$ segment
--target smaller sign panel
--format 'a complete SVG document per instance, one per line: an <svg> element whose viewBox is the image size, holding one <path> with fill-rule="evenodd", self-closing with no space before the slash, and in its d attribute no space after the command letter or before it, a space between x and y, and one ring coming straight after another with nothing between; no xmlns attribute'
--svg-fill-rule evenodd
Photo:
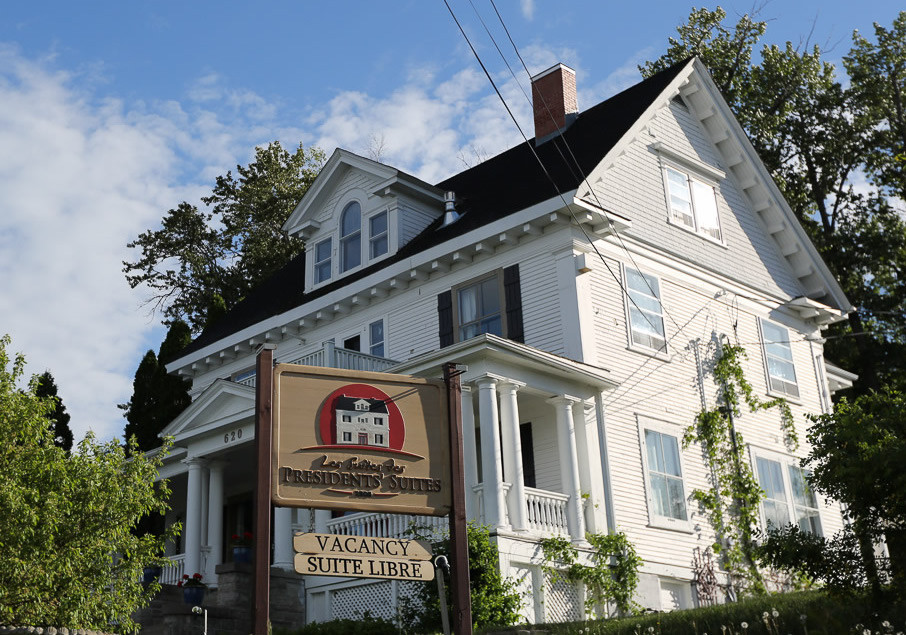
<svg viewBox="0 0 906 635"><path fill-rule="evenodd" d="M422 560L408 560L360 555L344 555L297 553L294 559L294 568L296 572L305 575L315 575L345 577L378 578L417 581L426 581L434 579L434 567L430 561Z"/></svg>
<svg viewBox="0 0 906 635"><path fill-rule="evenodd" d="M361 536L309 533L295 535L293 539L294 550L299 553L328 555L340 557L351 556L373 556L379 558L410 560L430 560L432 556L432 547L427 541L398 538L381 538Z"/></svg>

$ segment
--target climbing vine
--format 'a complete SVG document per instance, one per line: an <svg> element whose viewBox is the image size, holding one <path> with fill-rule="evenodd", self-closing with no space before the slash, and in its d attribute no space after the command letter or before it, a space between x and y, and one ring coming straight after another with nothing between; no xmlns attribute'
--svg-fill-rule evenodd
<svg viewBox="0 0 906 635"><path fill-rule="evenodd" d="M585 535L592 548L588 558L589 565L580 563L580 550L566 537L554 537L541 540L541 547L547 564L544 569L551 577L552 582L559 580L584 583L587 590L585 605L586 614L592 614L596 607L613 603L620 614L632 614L640 608L632 599L638 584L638 570L642 562L632 544L623 533L603 534L589 533Z"/></svg>
<svg viewBox="0 0 906 635"><path fill-rule="evenodd" d="M705 510L714 529L723 540L715 543L713 547L715 553L721 556L735 586L738 580L754 592L765 592L764 582L753 559L753 531L757 525L759 505L764 494L744 454L745 442L733 427L733 418L741 415L741 403L745 403L752 412L776 407L780 410L781 423L787 447L794 450L798 443L791 410L786 400L779 398L764 401L758 398L743 373L741 361L746 355L744 348L724 343L720 348L713 370L714 379L720 390L719 403L714 409L700 411L695 421L684 433L684 448L693 443L700 444L712 473L715 487L709 491L697 490L691 495Z"/></svg>

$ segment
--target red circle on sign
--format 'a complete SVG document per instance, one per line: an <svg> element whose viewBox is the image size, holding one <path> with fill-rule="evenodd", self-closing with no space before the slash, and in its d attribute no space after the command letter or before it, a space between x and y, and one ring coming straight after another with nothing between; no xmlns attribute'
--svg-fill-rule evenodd
<svg viewBox="0 0 906 635"><path fill-rule="evenodd" d="M338 389L331 393L322 404L319 420L319 430L322 445L338 445L337 434L336 409L336 402L340 397L374 399L383 401L387 408L388 414L388 448L379 448L372 446L345 444L341 447L374 450L381 449L402 450L405 438L405 428L402 415L396 403L385 393L374 386L363 384L349 384Z"/></svg>

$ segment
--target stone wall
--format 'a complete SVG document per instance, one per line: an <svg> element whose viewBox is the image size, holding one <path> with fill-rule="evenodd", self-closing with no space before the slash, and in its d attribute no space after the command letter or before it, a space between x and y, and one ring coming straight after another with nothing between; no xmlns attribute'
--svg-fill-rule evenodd
<svg viewBox="0 0 906 635"><path fill-rule="evenodd" d="M218 588L207 590L201 607L207 611L208 632L218 635L247 635L252 629L253 568L250 564L230 562L217 566ZM150 605L138 613L135 618L142 626L141 635L197 635L203 627L204 616L192 613L192 607L184 602L181 588L165 584ZM270 617L272 625L286 628L300 628L305 622L303 578L298 573L271 568Z"/></svg>

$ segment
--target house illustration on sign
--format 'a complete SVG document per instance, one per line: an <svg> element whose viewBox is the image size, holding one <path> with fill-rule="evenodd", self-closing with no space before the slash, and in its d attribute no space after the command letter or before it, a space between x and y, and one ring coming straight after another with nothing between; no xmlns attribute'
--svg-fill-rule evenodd
<svg viewBox="0 0 906 635"><path fill-rule="evenodd" d="M338 444L347 444L363 446L389 447L389 414L386 404L383 400L366 398L358 398L344 395L335 400L336 440Z"/></svg>
<svg viewBox="0 0 906 635"><path fill-rule="evenodd" d="M684 431L720 398L711 370L722 341L743 347L742 369L759 398L788 400L799 439L806 439L807 414L829 412L832 392L850 386L855 376L827 362L821 331L853 308L799 223L701 61L693 58L675 65L582 112L577 111L575 71L559 64L534 76L535 138L434 184L382 163L337 148L283 227L288 234L305 240L306 250L209 327L166 367L191 383L192 404L162 432L176 439L160 473L172 488L170 522L184 521L183 541L168 548L176 567L164 569L164 576L199 571L216 586L216 567L229 558L225 537L250 527L255 400L254 353L263 343L276 344L275 361L350 370L389 372L438 379L449 362L468 367L461 377L467 518L490 528L502 574L515 582L523 599L522 620L533 623L582 619L584 589L550 577L540 546L545 539L561 536L588 554L587 533L624 533L642 560L635 600L648 609L664 610L722 601L730 579L701 556L724 539L692 494L715 486L700 446L683 447ZM793 519L803 531L828 536L843 528L840 505L807 490L800 462L808 448L789 445L777 410L768 409L733 417L750 465L767 497L758 507L761 527ZM273 568L293 571L292 532L401 538L414 520L442 531L446 520L366 512L335 517L328 511L274 507ZM308 622L370 615L393 619L406 588L392 581L311 578L302 591ZM381 431L395 429L376 394L343 387L332 424L326 411L319 443L330 444L330 426L335 424L336 444L403 449L404 441ZM713 574L718 586L698 584Z"/></svg>

